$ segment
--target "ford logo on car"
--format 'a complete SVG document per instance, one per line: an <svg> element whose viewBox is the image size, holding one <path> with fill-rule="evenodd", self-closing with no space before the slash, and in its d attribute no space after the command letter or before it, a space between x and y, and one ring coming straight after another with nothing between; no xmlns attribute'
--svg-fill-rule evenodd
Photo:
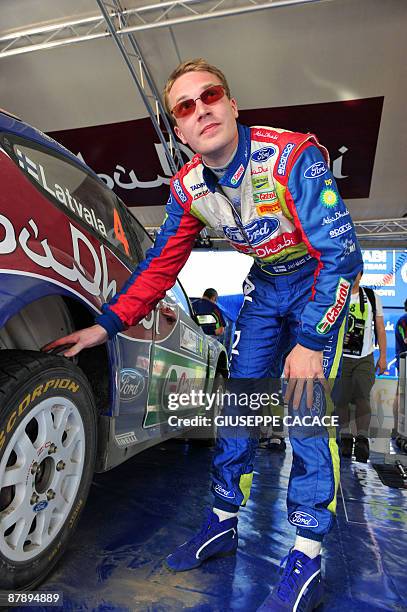
<svg viewBox="0 0 407 612"><path fill-rule="evenodd" d="M328 171L328 169L323 161L318 161L307 168L307 169L304 173L304 177L308 179L314 179L318 178L323 175Z"/></svg>
<svg viewBox="0 0 407 612"><path fill-rule="evenodd" d="M44 500L38 503L33 507L33 511L35 512L39 512L43 510L48 506L48 502Z"/></svg>
<svg viewBox="0 0 407 612"><path fill-rule="evenodd" d="M258 163L264 162L277 153L277 149L275 147L271 146L267 146L260 149L251 154L251 159L254 161Z"/></svg>
<svg viewBox="0 0 407 612"><path fill-rule="evenodd" d="M300 511L297 511L290 514L289 521L291 524L305 528L313 528L318 527L319 524L316 518L304 512Z"/></svg>
<svg viewBox="0 0 407 612"><path fill-rule="evenodd" d="M127 368L120 371L120 399L123 401L129 401L133 400L139 396L144 389L145 383L143 375L136 370L131 368Z"/></svg>

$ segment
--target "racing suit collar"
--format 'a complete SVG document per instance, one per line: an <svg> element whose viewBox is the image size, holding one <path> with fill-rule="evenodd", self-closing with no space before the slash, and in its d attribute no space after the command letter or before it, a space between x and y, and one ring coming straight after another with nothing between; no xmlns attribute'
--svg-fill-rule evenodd
<svg viewBox="0 0 407 612"><path fill-rule="evenodd" d="M239 139L236 152L223 177L219 180L219 185L229 187L235 188L239 187L243 179L250 155L251 147L250 128L237 123ZM204 164L203 169L203 176L210 191L214 193L218 184L217 176L207 167Z"/></svg>

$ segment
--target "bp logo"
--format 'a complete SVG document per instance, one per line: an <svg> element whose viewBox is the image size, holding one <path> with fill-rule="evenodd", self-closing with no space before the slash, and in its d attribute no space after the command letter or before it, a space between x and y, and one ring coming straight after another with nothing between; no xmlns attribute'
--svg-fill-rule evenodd
<svg viewBox="0 0 407 612"><path fill-rule="evenodd" d="M322 191L320 195L320 200L323 205L327 208L332 208L336 206L338 202L339 198L337 193L334 189L327 188L323 190Z"/></svg>

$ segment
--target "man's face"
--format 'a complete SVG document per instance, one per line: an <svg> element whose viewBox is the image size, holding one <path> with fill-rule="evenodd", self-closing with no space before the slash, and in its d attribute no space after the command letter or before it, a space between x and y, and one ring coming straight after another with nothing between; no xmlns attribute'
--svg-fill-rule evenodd
<svg viewBox="0 0 407 612"><path fill-rule="evenodd" d="M178 119L174 130L176 134L184 144L186 144L195 151L203 155L220 151L236 138L237 130L236 118L238 117L237 105L234 99L229 100L226 95L218 101L211 105L205 105L200 99L196 100L196 107L193 113L187 117ZM222 83L217 76L210 72L190 72L183 75L176 80L168 96L169 104L171 109L180 101L191 98L195 100L206 89L212 85L218 85Z"/></svg>

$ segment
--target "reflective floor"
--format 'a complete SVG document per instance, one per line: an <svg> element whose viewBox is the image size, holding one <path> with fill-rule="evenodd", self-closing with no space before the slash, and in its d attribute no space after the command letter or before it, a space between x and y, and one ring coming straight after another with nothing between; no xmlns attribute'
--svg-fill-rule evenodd
<svg viewBox="0 0 407 612"><path fill-rule="evenodd" d="M49 590L62 591L64 595L64 610L175 612L185 610L208 612L235 610L249 612L256 610L277 580L280 560L293 542L295 529L286 522L285 498L291 459L290 449L282 456L266 450L259 450L251 501L241 512L239 524L240 545L237 557L210 561L194 571L175 574L164 568L163 559L177 545L189 538L200 524L204 507L211 504L209 472L212 449L192 447L179 441L171 441L143 453L113 471L95 477L87 505L68 551L44 586ZM342 482L335 528L326 539L324 549L325 601L320 610L332 612L343 611L407 610L407 492L384 487L372 466L344 460L342 464Z"/></svg>

